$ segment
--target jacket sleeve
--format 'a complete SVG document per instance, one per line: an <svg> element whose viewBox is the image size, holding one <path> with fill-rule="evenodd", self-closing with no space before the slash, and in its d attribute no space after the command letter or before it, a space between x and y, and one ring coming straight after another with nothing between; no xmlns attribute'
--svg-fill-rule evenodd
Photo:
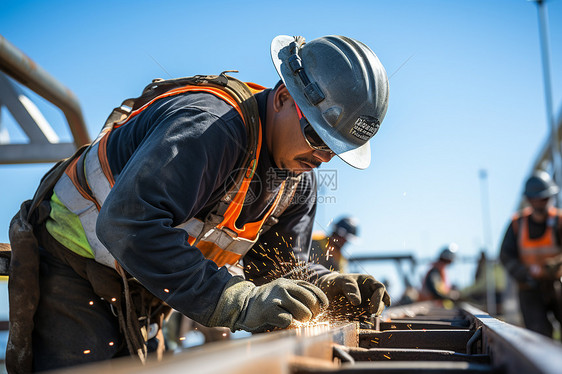
<svg viewBox="0 0 562 374"><path fill-rule="evenodd" d="M319 274L324 274L329 272L323 265L308 263L312 232L316 210L317 189L316 180L313 172L308 172L303 175L291 204L279 218L279 222L262 235L257 242L244 258L245 275L247 279L259 285L280 277L314 281Z"/></svg>
<svg viewBox="0 0 562 374"><path fill-rule="evenodd" d="M173 110L160 110L157 115L141 114L158 123L150 130L116 178L115 183L100 211L96 229L98 237L124 268L153 294L187 316L203 324L207 322L215 307L225 285L231 277L224 268L219 269L212 261L206 260L197 248L188 245L186 232L174 227L195 216L210 199L214 190L218 190L238 161L236 155L240 155L245 148L246 137L243 123L238 115L218 117L208 112L195 108L174 107Z"/></svg>
<svg viewBox="0 0 562 374"><path fill-rule="evenodd" d="M525 282L529 280L530 276L525 265L522 264L519 258L519 251L516 238L513 227L513 221L509 226L506 232L501 246L500 255L500 260L507 271L511 276L519 282Z"/></svg>

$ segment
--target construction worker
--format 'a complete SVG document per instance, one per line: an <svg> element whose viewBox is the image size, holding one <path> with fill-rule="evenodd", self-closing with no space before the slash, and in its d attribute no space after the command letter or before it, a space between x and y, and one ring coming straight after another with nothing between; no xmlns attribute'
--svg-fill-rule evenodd
<svg viewBox="0 0 562 374"><path fill-rule="evenodd" d="M447 277L445 269L449 265L454 261L458 247L456 243L452 243L442 249L436 262L433 263L426 275L423 281L422 288L419 299L420 301L431 300L449 300L453 301L458 299L458 291L452 289Z"/></svg>
<svg viewBox="0 0 562 374"><path fill-rule="evenodd" d="M508 273L517 281L520 308L525 327L549 337L553 335L553 326L548 316L551 312L557 320L562 323L562 309L561 305L562 291L561 279L562 275L562 253L561 240L562 228L561 211L553 207L553 198L559 193L559 187L554 183L549 174L543 171L537 171L526 181L524 195L529 206L515 214L506 232L501 246L500 259Z"/></svg>
<svg viewBox="0 0 562 374"><path fill-rule="evenodd" d="M335 271L345 271L347 260L343 253L343 249L347 242L356 240L358 233L358 221L352 217L342 217L332 225L332 233L328 236L321 234L313 234L309 261L320 264L329 269Z"/></svg>
<svg viewBox="0 0 562 374"><path fill-rule="evenodd" d="M43 178L33 200L25 202L11 224L12 263L10 277L10 334L7 353L8 372L40 371L113 358L122 355L134 355L144 362L149 351L162 352L161 322L172 308L203 325L258 332L288 327L294 320L309 321L321 313L330 300L342 296L368 313L378 314L391 302L383 284L368 275L332 273L320 265L312 265L306 281L270 276L280 264L296 259L306 261L316 208L316 183L313 169L337 155L351 166L362 169L370 165L370 139L375 135L386 113L388 98L388 78L377 56L362 42L342 36L325 36L306 43L303 37L276 36L271 45L271 56L282 81L272 89L244 83L226 75L193 77L166 81L157 80L147 86L139 98L127 100L113 111L96 141L56 166ZM230 275L229 270L235 273L242 259L245 277Z"/></svg>

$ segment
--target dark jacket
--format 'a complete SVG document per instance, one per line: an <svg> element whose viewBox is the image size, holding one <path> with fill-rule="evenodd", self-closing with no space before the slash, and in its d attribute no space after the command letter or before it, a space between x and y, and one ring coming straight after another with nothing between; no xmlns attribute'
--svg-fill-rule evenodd
<svg viewBox="0 0 562 374"><path fill-rule="evenodd" d="M531 276L527 266L521 261L519 252L518 233L521 229L522 219L516 219L511 222L507 229L501 246L500 255L500 259L506 270L520 285L535 286L536 282ZM544 235L547 228L547 219L543 222L536 222L531 215L528 218L528 231L530 239L534 239L539 238ZM560 218L558 215L556 222L550 222L556 230L555 240L559 247L561 243L560 241L561 235L559 222Z"/></svg>
<svg viewBox="0 0 562 374"><path fill-rule="evenodd" d="M194 217L203 218L224 194L247 149L244 123L238 113L230 106L215 96L205 93L186 93L157 101L123 126L112 131L108 143L108 157L115 184L102 207L97 224L97 234L100 240L127 271L136 278L153 294L192 319L205 323L212 313L227 281L232 277L225 268L218 268L212 261L206 260L197 248L188 245L186 232L173 227ZM248 266L247 277L258 281L275 268L277 260L265 263L259 253L276 246L281 258L305 257L308 250L316 207L316 184L313 172L306 172L303 177L294 199L295 203L289 206L276 225L260 239L244 260L259 259L259 269ZM238 223L238 227L251 220L256 220L265 213L287 173L276 168L267 149L265 127L267 90L257 95L263 132L262 147L257 170Z"/></svg>

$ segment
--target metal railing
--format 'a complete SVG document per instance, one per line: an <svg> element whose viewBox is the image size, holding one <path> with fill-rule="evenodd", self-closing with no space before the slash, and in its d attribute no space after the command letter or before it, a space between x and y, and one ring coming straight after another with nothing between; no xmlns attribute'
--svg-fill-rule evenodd
<svg viewBox="0 0 562 374"><path fill-rule="evenodd" d="M0 163L18 163L51 162L70 156L75 149L90 142L90 137L87 130L78 100L73 93L13 45L0 35L0 69L4 74L0 74L0 99L0 104L8 105L14 116L30 140L28 144L0 144ZM6 76L10 77L30 89L56 106L62 111L68 122L73 138L73 143L58 143L57 138L43 121L37 120L38 116L33 114L36 109L30 100L25 98L23 94Z"/></svg>

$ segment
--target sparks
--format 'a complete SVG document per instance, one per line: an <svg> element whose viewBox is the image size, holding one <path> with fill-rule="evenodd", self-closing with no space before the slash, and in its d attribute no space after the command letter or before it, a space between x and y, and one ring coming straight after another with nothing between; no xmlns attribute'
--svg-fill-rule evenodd
<svg viewBox="0 0 562 374"><path fill-rule="evenodd" d="M314 263L314 259L301 259L297 258L299 249L291 244L292 240L287 242L282 235L276 235L280 238L279 243L273 243L266 248L267 243L259 244L260 252L253 250L259 255L257 259L246 264L247 269L254 270L260 272L264 270L262 266L269 270L265 274L260 276L263 280L270 281L281 278L314 282L316 275L309 267L309 261ZM294 322L290 327L304 327L313 326L319 323L332 323L356 321L368 322L370 315L361 307L357 306L353 306L345 296L341 295L330 301L328 308L311 321L305 322ZM324 254L318 255L314 254L317 258L325 255ZM334 255L329 250L327 256ZM290 250L292 246L294 250Z"/></svg>

